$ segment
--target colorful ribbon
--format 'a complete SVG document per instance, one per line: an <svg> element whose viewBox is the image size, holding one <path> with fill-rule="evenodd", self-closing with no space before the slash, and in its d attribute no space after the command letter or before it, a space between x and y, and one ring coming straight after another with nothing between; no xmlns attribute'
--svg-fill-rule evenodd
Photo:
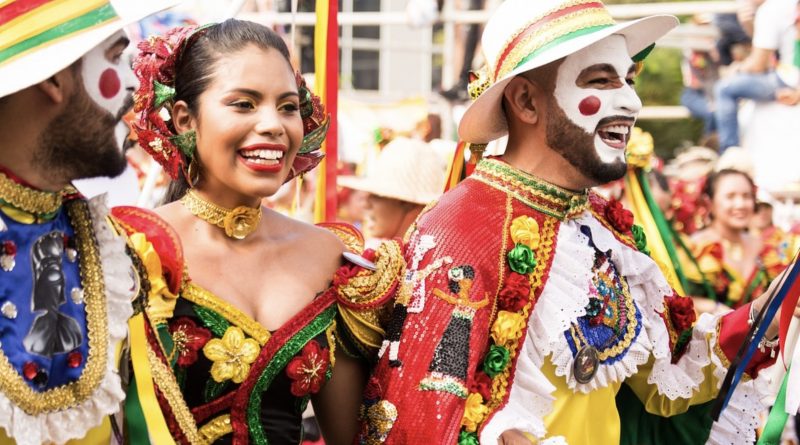
<svg viewBox="0 0 800 445"><path fill-rule="evenodd" d="M339 65L338 50L338 2L321 2L316 2L316 23L314 39L315 67L315 88L317 95L321 97L327 111L330 115L330 122L326 140L322 147L325 157L320 166L315 207L315 222L332 221L336 220L337 204L337 190L336 183L338 156L338 131L337 124Z"/></svg>

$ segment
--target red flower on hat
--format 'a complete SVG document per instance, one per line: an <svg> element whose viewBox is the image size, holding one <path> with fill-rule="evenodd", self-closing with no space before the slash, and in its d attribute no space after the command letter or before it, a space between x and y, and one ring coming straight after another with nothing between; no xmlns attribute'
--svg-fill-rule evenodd
<svg viewBox="0 0 800 445"><path fill-rule="evenodd" d="M629 210L625 209L619 201L615 199L608 202L605 212L605 216L614 228L620 232L625 233L630 232L634 219L633 215Z"/></svg>
<svg viewBox="0 0 800 445"><path fill-rule="evenodd" d="M290 391L294 396L299 397L317 393L320 389L327 372L330 360L329 355L329 350L320 346L318 342L313 340L308 342L297 356L290 361L286 368L286 372L288 376L292 381Z"/></svg>
<svg viewBox="0 0 800 445"><path fill-rule="evenodd" d="M192 319L182 316L169 325L169 331L173 339L175 349L178 353L177 364L181 367L188 367L197 361L198 355L198 351L204 347L211 337L211 332L202 327L198 327Z"/></svg>

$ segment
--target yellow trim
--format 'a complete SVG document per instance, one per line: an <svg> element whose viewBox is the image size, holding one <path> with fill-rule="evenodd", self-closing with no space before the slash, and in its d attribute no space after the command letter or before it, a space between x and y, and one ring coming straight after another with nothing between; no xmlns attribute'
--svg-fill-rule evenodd
<svg viewBox="0 0 800 445"><path fill-rule="evenodd" d="M213 419L198 430L203 444L212 444L218 439L233 432L233 430L229 414L224 414Z"/></svg>
<svg viewBox="0 0 800 445"><path fill-rule="evenodd" d="M221 315L227 320L236 326L241 328L246 334L256 340L261 346L265 345L271 336L271 333L259 323L229 303L223 300L209 291L193 283L188 283L182 291L181 296L187 300L198 305L210 308Z"/></svg>
<svg viewBox="0 0 800 445"><path fill-rule="evenodd" d="M40 34L54 27L85 14L109 3L108 0L54 0L14 19L0 27L0 50L8 48L18 43Z"/></svg>
<svg viewBox="0 0 800 445"><path fill-rule="evenodd" d="M156 397L155 388L148 358L148 349L143 315L139 313L129 320L129 324L131 351L131 360L136 380L137 391L151 441L159 444L174 445L175 443L171 435Z"/></svg>

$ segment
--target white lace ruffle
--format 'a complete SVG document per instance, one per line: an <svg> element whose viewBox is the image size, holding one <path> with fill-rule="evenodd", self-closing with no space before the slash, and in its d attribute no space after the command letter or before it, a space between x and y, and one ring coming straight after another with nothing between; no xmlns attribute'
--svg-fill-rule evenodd
<svg viewBox="0 0 800 445"><path fill-rule="evenodd" d="M45 413L35 416L29 415L0 393L0 426L20 445L33 445L49 442L60 444L72 439L83 438L89 430L99 425L105 417L118 412L125 395L117 372L116 347L127 336L127 322L133 312L131 304L133 286L132 264L125 252L125 241L114 234L107 220L109 211L106 205L104 194L89 201L89 205L95 237L98 243L106 294L108 329L107 365L103 378L91 396L78 405L65 410Z"/></svg>
<svg viewBox="0 0 800 445"><path fill-rule="evenodd" d="M767 380L762 371L757 379L739 382L726 408L721 414L719 420L713 423L706 445L740 445L751 444L755 442L755 431L761 424L759 415L765 411L767 407L760 401L769 393ZM695 336L702 336L709 339L708 344L711 349L710 360L714 367L713 373L718 386L721 386L727 371L720 358L714 351L718 342L717 333L717 317L700 317L695 327Z"/></svg>

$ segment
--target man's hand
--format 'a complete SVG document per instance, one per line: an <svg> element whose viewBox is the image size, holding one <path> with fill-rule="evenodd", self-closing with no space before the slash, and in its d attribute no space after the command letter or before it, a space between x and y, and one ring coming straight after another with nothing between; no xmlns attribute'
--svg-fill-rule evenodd
<svg viewBox="0 0 800 445"><path fill-rule="evenodd" d="M800 101L800 91L792 88L781 88L776 91L776 100L780 103L786 105L792 106L797 105Z"/></svg>
<svg viewBox="0 0 800 445"><path fill-rule="evenodd" d="M767 298L762 298L775 292L777 292L777 286L784 280L782 279L788 272L789 268L787 268L772 281L768 289L760 296L753 301L753 313L757 313L761 311L766 304ZM779 329L780 313L780 308L778 312L771 322L770 326L765 334L765 338L770 339L777 337ZM800 318L800 301L799 299L794 309L794 317Z"/></svg>
<svg viewBox="0 0 800 445"><path fill-rule="evenodd" d="M498 440L498 445L531 445L535 443L528 439L525 434L518 430L514 429L510 430L505 430Z"/></svg>

